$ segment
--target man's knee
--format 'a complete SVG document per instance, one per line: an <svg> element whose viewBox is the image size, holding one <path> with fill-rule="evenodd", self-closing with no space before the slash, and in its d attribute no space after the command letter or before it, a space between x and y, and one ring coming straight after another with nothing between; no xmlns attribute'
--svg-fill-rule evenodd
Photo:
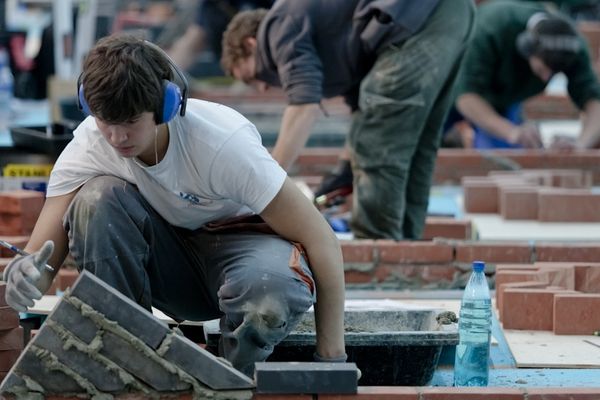
<svg viewBox="0 0 600 400"><path fill-rule="evenodd" d="M113 212L115 205L123 204L123 199L129 197L135 193L132 185L121 179L110 176L99 176L88 181L83 185L75 196L71 205L67 213L67 218L71 220L78 218L83 218L87 219L96 218L104 219L109 217Z"/></svg>

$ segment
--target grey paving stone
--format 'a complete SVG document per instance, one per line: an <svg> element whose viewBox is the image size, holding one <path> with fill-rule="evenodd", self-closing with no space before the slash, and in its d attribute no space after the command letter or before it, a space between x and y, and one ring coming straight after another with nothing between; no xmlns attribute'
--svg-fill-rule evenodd
<svg viewBox="0 0 600 400"><path fill-rule="evenodd" d="M299 362L257 362L255 376L257 393L298 393L316 394L320 393L339 394L355 394L357 390L357 369L354 363Z"/></svg>
<svg viewBox="0 0 600 400"><path fill-rule="evenodd" d="M207 386L215 390L230 389L246 389L254 387L253 381L244 374L234 368L223 360L216 357L185 337L171 333L169 337L168 350L164 352L163 358L171 362L181 368Z"/></svg>
<svg viewBox="0 0 600 400"><path fill-rule="evenodd" d="M187 390L191 388L191 384L181 381L177 375L168 371L161 363L154 360L142 351L137 349L129 342L110 332L105 332L103 338L103 346L100 353L108 357L124 369L151 387L158 391L172 391Z"/></svg>
<svg viewBox="0 0 600 400"><path fill-rule="evenodd" d="M85 393L85 390L73 379L62 371L53 369L48 369L41 360L41 359L32 352L29 345L17 363L13 368L12 372L14 372L21 376L29 376L39 384L48 393Z"/></svg>
<svg viewBox="0 0 600 400"><path fill-rule="evenodd" d="M96 324L90 319L82 315L76 307L65 301L60 301L52 312L48 317L47 320L52 321L69 328L69 330L85 343L89 344L97 334L98 328Z"/></svg>
<svg viewBox="0 0 600 400"><path fill-rule="evenodd" d="M78 350L73 346L66 347L61 339L51 326L44 324L34 339L35 345L50 351L63 363L89 381L98 389L105 392L117 392L123 390L126 385L119 377L116 371L108 369L106 365L92 358L85 353ZM81 345L86 345L82 340Z"/></svg>
<svg viewBox="0 0 600 400"><path fill-rule="evenodd" d="M25 384L25 382L13 372L9 372L5 378L0 385L0 394L10 393L14 393L17 387L23 388Z"/></svg>
<svg viewBox="0 0 600 400"><path fill-rule="evenodd" d="M154 317L152 313L142 307L87 271L83 271L78 278L71 291L71 295L76 297L88 304L93 306L94 309L103 314L110 320L115 321L121 326L153 348L156 349L170 330L167 324Z"/></svg>

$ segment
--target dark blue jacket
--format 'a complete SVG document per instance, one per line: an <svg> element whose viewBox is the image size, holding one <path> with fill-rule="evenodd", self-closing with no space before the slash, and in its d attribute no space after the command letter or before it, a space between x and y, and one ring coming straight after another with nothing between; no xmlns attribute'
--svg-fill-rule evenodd
<svg viewBox="0 0 600 400"><path fill-rule="evenodd" d="M261 23L257 36L258 45L257 60L257 78L273 86L281 86L287 94L290 104L319 103L322 98L344 95L351 106L356 107L359 82L371 68L379 52L390 44L401 42L419 30L440 0L277 0Z"/></svg>

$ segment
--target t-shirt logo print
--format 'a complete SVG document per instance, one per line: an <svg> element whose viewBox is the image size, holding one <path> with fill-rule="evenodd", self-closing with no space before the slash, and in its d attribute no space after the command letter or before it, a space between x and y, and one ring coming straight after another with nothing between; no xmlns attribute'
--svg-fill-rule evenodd
<svg viewBox="0 0 600 400"><path fill-rule="evenodd" d="M187 201L196 205L198 205L202 204L202 203L201 199L197 196L193 194L183 192L179 192L179 197Z"/></svg>

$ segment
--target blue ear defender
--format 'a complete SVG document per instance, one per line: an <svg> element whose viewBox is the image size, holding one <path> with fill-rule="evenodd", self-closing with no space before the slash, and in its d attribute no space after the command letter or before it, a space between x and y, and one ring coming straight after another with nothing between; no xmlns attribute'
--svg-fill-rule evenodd
<svg viewBox="0 0 600 400"><path fill-rule="evenodd" d="M580 50L581 46L579 39L575 36L562 34L552 35L535 33L535 28L538 23L549 18L546 13L540 12L531 16L527 23L526 30L520 33L517 37L516 45L519 52L526 57L530 57L538 51L563 51L576 53Z"/></svg>
<svg viewBox="0 0 600 400"><path fill-rule="evenodd" d="M183 73L172 59L159 47L153 43L148 41L144 41L145 44L160 52L168 62L175 76L177 76L181 84L181 87L169 80L163 78L162 85L162 103L157 111L155 111L155 119L157 124L167 123L175 117L178 111L181 116L185 116L187 101L188 83ZM78 78L77 85L77 104L79 109L87 115L93 115L85 98L81 74Z"/></svg>

